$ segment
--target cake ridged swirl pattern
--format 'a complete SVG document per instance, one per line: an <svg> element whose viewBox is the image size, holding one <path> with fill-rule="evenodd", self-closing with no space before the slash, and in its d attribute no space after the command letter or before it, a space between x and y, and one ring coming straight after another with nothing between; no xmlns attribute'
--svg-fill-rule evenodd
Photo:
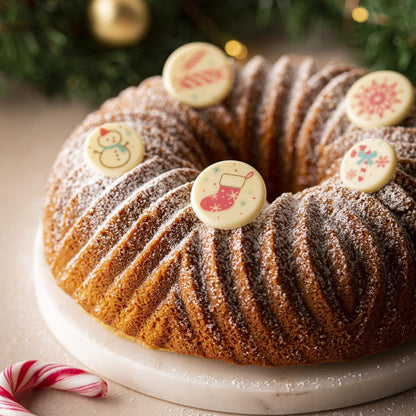
<svg viewBox="0 0 416 416"><path fill-rule="evenodd" d="M219 105L196 110L179 103L166 94L160 77L153 77L105 102L99 110L89 115L68 139L56 161L49 179L44 212L44 243L46 259L59 285L89 313L117 334L149 347L222 360L234 363L272 366L350 360L399 345L416 336L416 118L411 115L400 126L362 130L351 125L344 112L345 96L349 87L366 72L337 62L317 70L312 58L295 59L283 56L273 65L256 56L243 66L235 65L235 80L230 95ZM218 230L205 225L198 220L190 204L190 194L193 182L201 170L210 164L225 159L235 159L250 163L262 174L267 185L269 201L256 219L244 227L232 230ZM118 179L95 175L83 160L83 145L91 131L106 122L125 122L141 133L145 148L145 157L142 163ZM372 195L349 189L342 185L338 172L342 156L355 143L374 136L387 140L398 153L398 167L394 180Z"/></svg>

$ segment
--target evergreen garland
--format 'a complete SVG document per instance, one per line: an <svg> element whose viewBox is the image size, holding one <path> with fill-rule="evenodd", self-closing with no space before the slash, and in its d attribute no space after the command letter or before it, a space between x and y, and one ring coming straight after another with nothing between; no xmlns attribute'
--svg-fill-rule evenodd
<svg viewBox="0 0 416 416"><path fill-rule="evenodd" d="M350 3L358 4L358 0L208 0L145 0L149 6L151 17L150 29L145 37L133 46L113 48L100 43L90 32L86 0L1 0L0 5L0 70L7 79L22 80L40 89L47 94L62 94L68 96L77 96L92 102L100 102L107 97L115 95L128 85L136 85L143 79L151 75L160 73L167 56L180 45L196 40L213 42L222 47L227 40L250 36L268 27L283 27L291 37L301 39L318 23L335 31L346 45L355 47L362 64L370 68L398 70L406 75L416 84L416 15L415 0L363 0L359 3L369 11L369 20L363 23L354 22L351 18Z"/></svg>
<svg viewBox="0 0 416 416"><path fill-rule="evenodd" d="M368 9L369 13L369 20L364 23L356 23L352 29L349 37L347 32L344 36L344 40L353 46L357 48L361 62L367 67L375 69L389 69L399 71L405 75L416 85L416 0L397 0L393 1L383 0L366 0L359 3Z"/></svg>

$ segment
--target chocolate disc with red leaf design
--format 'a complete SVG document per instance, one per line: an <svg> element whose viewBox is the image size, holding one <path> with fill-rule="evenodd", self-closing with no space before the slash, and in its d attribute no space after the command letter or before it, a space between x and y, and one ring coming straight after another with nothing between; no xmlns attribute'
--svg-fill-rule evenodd
<svg viewBox="0 0 416 416"><path fill-rule="evenodd" d="M396 169L397 159L395 151L391 145L386 141L378 138L371 138L358 143L349 149L342 160L340 173L342 182L350 188L369 193L375 192L387 184L393 177Z"/></svg>
<svg viewBox="0 0 416 416"><path fill-rule="evenodd" d="M227 96L231 88L233 82L234 76L232 65L223 51L217 47L208 43L200 42L193 42L185 45L179 48L171 54L167 60L163 69L163 79L164 85L168 93L179 101L192 107L200 108L219 103Z"/></svg>
<svg viewBox="0 0 416 416"><path fill-rule="evenodd" d="M395 125L401 122L408 114L414 102L415 96L413 87L409 80L401 74L393 71L376 71L362 77L353 84L346 95L346 113L351 122L359 127L366 128Z"/></svg>

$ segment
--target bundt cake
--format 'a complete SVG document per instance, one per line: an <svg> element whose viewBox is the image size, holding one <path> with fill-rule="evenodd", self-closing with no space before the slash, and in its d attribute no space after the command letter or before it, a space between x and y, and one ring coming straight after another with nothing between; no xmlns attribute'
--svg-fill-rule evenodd
<svg viewBox="0 0 416 416"><path fill-rule="evenodd" d="M413 110L399 126L364 129L354 126L345 114L345 97L351 86L367 72L345 64L333 63L317 69L313 59L283 56L273 65L257 55L244 65L233 63L234 79L231 92L218 104L196 109L181 103L167 93L161 77L153 77L109 100L87 117L68 139L55 163L48 181L43 221L44 252L48 264L58 284L97 320L116 333L147 347L227 361L232 363L277 366L351 360L397 346L416 336L416 117ZM189 202L194 179L208 165L226 159L248 162L260 172L267 186L268 199L259 215L246 226L230 230L217 229L200 222ZM118 178L99 175L87 166L83 153L84 143L93 130L108 122L126 123L140 133L144 144L144 157L141 163ZM390 143L397 153L397 168L394 178L378 191L370 194L348 188L341 181L339 171L343 155L354 143L376 136Z"/></svg>

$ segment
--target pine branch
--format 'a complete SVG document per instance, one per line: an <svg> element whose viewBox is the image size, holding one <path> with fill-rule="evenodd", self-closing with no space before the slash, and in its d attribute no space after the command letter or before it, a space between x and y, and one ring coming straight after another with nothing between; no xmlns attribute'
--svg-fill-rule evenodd
<svg viewBox="0 0 416 416"><path fill-rule="evenodd" d="M114 49L101 43L91 34L85 0L1 0L0 5L0 70L4 76L31 84L47 94L62 94L68 96L78 96L86 100L98 103L118 92L129 85L135 85L148 76L160 73L167 56L180 45L193 41L207 41L217 43L221 48L226 40L250 35L269 27L283 27L293 40L301 40L317 25L329 28L344 43L355 48L362 63L369 68L398 70L406 75L416 84L416 18L413 0L362 0L359 4L369 10L369 22L357 23L352 20L350 11L345 10L346 2L342 0L247 0L243 1L227 0L147 0L152 18L152 23L146 37L134 45Z"/></svg>

